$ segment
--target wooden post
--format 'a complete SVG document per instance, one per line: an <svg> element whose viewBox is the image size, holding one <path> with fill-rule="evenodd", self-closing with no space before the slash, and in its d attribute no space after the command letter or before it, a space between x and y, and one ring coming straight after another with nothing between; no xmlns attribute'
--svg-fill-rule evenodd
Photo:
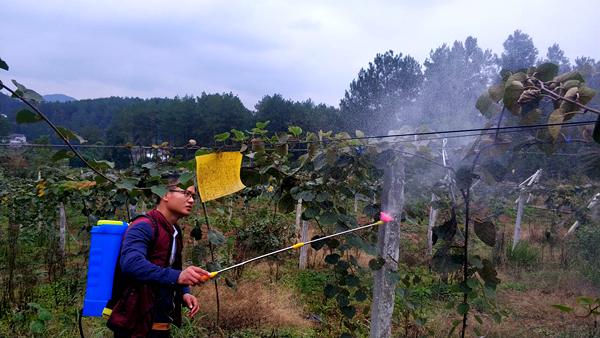
<svg viewBox="0 0 600 338"><path fill-rule="evenodd" d="M525 191L521 190L517 203L518 202L516 219L514 232L513 237L512 249L514 250L517 244L520 240L521 225L525 199Z"/></svg>
<svg viewBox="0 0 600 338"><path fill-rule="evenodd" d="M296 216L295 231L297 235L297 242L306 242L308 239L308 221L301 221L302 209L302 199L299 199L296 208ZM306 269L307 263L308 247L301 247L299 255L299 269Z"/></svg>
<svg viewBox="0 0 600 338"><path fill-rule="evenodd" d="M385 263L383 267L374 273L373 299L371 309L371 317L370 338L378 338L391 337L392 317L394 306L396 283L394 279L390 278L389 273L397 271L398 267L400 239L400 223L404 200L404 189L405 173L404 164L400 158L391 165L385 167L382 197L382 210L393 217L393 221L384 224L379 226L378 239L378 254L385 259Z"/></svg>
<svg viewBox="0 0 600 338"><path fill-rule="evenodd" d="M300 248L299 267L301 269L306 269L307 265L308 251L308 246L303 246ZM309 223L306 221L302 221L302 226L300 242L305 242L309 240L308 237L308 231Z"/></svg>
<svg viewBox="0 0 600 338"><path fill-rule="evenodd" d="M433 246L433 228L435 224L437 217L438 211L433 205L434 202L438 200L437 196L433 193L431 199L431 204L429 212L429 220L427 234L427 253L432 256Z"/></svg>
<svg viewBox="0 0 600 338"><path fill-rule="evenodd" d="M514 250L516 246L520 240L521 236L521 226L525 200L526 200L526 196L529 192L529 188L533 185L538 182L543 169L538 169L535 173L519 185L520 189L519 196L517 201L517 212L513 237L512 249Z"/></svg>
<svg viewBox="0 0 600 338"><path fill-rule="evenodd" d="M67 233L66 226L67 226L66 221L66 215L64 203L60 202L58 207L59 211L59 242L60 264L64 264L65 253L66 241L66 231Z"/></svg>

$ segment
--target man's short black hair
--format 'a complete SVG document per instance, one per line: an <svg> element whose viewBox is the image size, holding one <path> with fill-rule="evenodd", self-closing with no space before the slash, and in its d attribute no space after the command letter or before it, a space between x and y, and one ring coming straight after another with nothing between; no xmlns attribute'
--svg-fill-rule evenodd
<svg viewBox="0 0 600 338"><path fill-rule="evenodd" d="M178 182L179 184L179 179L180 175L179 174L175 172L170 172L172 173L168 173L161 175L161 182L164 182L164 184L167 188L169 190L177 187ZM163 196L159 196L155 194L154 196L155 198L155 203L157 206L160 202Z"/></svg>

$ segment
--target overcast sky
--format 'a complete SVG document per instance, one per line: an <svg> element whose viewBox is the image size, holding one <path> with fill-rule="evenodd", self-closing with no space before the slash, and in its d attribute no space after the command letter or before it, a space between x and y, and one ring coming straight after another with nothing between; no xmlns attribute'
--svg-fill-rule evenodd
<svg viewBox="0 0 600 338"><path fill-rule="evenodd" d="M550 44L558 43L572 61L580 55L600 59L600 0L543 1L448 1L432 0L410 1L121 1L35 1L3 1L0 7L0 57L10 65L10 71L0 73L0 80L15 79L43 94L62 93L79 99L113 96L168 97L218 92L234 92L250 110L263 95L278 93L295 100L310 99L336 106L361 68L366 68L375 55L390 50L412 55L422 64L432 49L472 35L477 38L480 46L500 55L502 44L514 30L519 29L530 35L542 57Z"/></svg>

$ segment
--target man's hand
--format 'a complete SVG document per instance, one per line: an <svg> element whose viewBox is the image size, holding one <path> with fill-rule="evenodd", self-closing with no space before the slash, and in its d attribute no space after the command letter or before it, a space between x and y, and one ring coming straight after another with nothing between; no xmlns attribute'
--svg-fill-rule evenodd
<svg viewBox="0 0 600 338"><path fill-rule="evenodd" d="M183 301L190 311L188 312L187 316L191 318L192 317L199 311L199 304L197 298L193 295L189 293L187 293L183 295Z"/></svg>
<svg viewBox="0 0 600 338"><path fill-rule="evenodd" d="M210 278L210 274L206 271L198 267L194 266L190 266L181 272L178 278L177 283L183 285L194 285L199 283L208 281Z"/></svg>

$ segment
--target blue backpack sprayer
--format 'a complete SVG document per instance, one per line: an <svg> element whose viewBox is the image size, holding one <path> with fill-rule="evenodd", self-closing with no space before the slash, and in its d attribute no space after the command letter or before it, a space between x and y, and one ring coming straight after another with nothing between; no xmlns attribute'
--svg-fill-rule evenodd
<svg viewBox="0 0 600 338"><path fill-rule="evenodd" d="M106 305L111 297L115 267L116 267L123 236L128 226L127 222L121 221L99 220L96 225L91 229L91 244L90 248L86 290L82 314L84 316L90 316L97 317L102 316Z"/></svg>

